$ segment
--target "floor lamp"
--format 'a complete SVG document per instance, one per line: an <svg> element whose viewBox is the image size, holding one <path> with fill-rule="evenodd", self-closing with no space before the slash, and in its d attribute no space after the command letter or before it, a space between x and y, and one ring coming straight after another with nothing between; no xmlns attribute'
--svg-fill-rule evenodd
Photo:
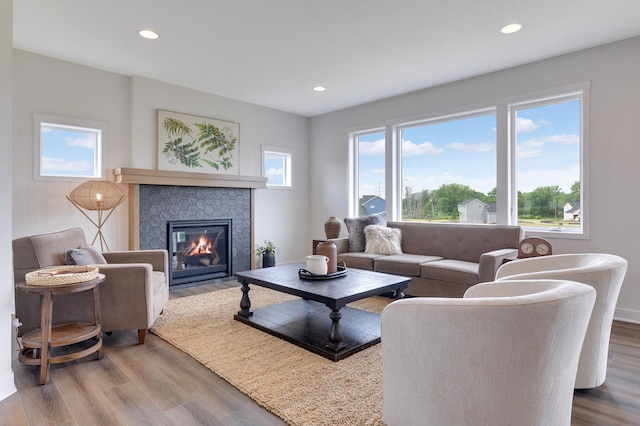
<svg viewBox="0 0 640 426"><path fill-rule="evenodd" d="M124 191L116 184L112 182L103 180L90 180L76 187L66 198L90 221L97 227L97 231L91 245L99 238L102 252L106 246L108 252L110 250L102 232L102 227L111 215L116 207L124 201L125 195ZM97 224L81 207L87 210L98 211Z"/></svg>

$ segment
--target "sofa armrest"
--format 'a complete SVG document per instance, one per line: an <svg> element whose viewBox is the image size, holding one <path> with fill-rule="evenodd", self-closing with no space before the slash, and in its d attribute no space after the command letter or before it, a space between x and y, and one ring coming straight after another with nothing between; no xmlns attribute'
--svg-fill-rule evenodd
<svg viewBox="0 0 640 426"><path fill-rule="evenodd" d="M489 282L495 280L496 272L503 263L504 259L517 257L518 249L508 248L500 249L484 253L480 256L478 276L479 274L479 282Z"/></svg>
<svg viewBox="0 0 640 426"><path fill-rule="evenodd" d="M102 253L106 260L110 264L148 263L152 265L154 271L168 272L168 255L167 250L157 249L155 250L144 250L122 251L106 252Z"/></svg>
<svg viewBox="0 0 640 426"><path fill-rule="evenodd" d="M349 239L346 237L341 238L330 239L327 241L331 241L335 243L337 248L337 254L348 253L349 251Z"/></svg>

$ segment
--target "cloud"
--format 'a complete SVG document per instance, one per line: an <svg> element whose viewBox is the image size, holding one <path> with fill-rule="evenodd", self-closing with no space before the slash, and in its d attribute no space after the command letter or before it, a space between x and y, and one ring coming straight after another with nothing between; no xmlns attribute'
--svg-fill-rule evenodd
<svg viewBox="0 0 640 426"><path fill-rule="evenodd" d="M384 156L385 154L385 139L381 139L376 141L370 142L362 141L358 143L358 151L359 155Z"/></svg>
<svg viewBox="0 0 640 426"><path fill-rule="evenodd" d="M274 176L282 176L283 174L283 169L281 168L270 168L265 173L267 177Z"/></svg>
<svg viewBox="0 0 640 426"><path fill-rule="evenodd" d="M71 171L76 172L80 172L91 171L93 168L93 164L85 160L77 161L72 161L64 159L54 158L49 158L43 157L41 160L41 167L42 171L51 172L60 172L62 171L67 172Z"/></svg>
<svg viewBox="0 0 640 426"><path fill-rule="evenodd" d="M67 146L74 146L83 148L94 149L95 147L95 137L91 136L87 136L83 138L75 138L67 137L65 141Z"/></svg>
<svg viewBox="0 0 640 426"><path fill-rule="evenodd" d="M537 138L532 138L518 144L517 153L518 158L534 158L542 155L544 146L548 143L551 144L562 144L560 145L578 144L580 140L579 136L574 134L561 134L557 135L553 135Z"/></svg>
<svg viewBox="0 0 640 426"><path fill-rule="evenodd" d="M531 119L518 117L516 123L516 128L518 133L524 133L531 132L539 128L539 125L535 123Z"/></svg>
<svg viewBox="0 0 640 426"><path fill-rule="evenodd" d="M410 141L406 140L402 142L402 153L403 157L407 157L424 155L435 156L441 154L444 149L436 147L432 142L427 141L420 144L416 144Z"/></svg>
<svg viewBox="0 0 640 426"><path fill-rule="evenodd" d="M467 143L455 142L448 145L448 147L456 151L471 152L489 152L494 150L495 144L489 142L485 143Z"/></svg>

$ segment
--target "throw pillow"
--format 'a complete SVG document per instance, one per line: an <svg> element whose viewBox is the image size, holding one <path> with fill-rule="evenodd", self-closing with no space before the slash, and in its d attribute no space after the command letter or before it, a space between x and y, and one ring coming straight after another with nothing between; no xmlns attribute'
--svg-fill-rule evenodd
<svg viewBox="0 0 640 426"><path fill-rule="evenodd" d="M364 231L365 228L370 225L377 225L386 226L387 220L387 211L366 216L354 218L345 218L344 221L348 231L349 247L349 252L364 252L366 243Z"/></svg>
<svg viewBox="0 0 640 426"><path fill-rule="evenodd" d="M90 245L89 245L76 249L70 249L65 252L65 260L67 265L81 265L79 266L98 264L107 264L107 262L103 255L94 247Z"/></svg>
<svg viewBox="0 0 640 426"><path fill-rule="evenodd" d="M402 253L401 244L401 230L397 228L390 228L385 226L373 225L365 227L366 246L365 253L374 254L380 254L389 255Z"/></svg>

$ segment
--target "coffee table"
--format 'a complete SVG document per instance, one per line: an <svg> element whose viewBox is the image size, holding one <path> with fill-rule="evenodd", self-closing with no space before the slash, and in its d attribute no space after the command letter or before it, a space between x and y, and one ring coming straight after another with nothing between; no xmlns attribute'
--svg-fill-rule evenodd
<svg viewBox="0 0 640 426"><path fill-rule="evenodd" d="M336 362L364 349L380 342L380 314L345 306L349 303L377 295L393 292L395 298L402 298L411 278L357 269L349 269L345 276L328 280L309 280L300 278L297 271L305 266L301 264L287 264L278 266L241 272L234 274L242 284L242 296L238 313L234 315L234 319L292 343ZM300 297L300 299L275 304L251 311L250 290L249 283Z"/></svg>

